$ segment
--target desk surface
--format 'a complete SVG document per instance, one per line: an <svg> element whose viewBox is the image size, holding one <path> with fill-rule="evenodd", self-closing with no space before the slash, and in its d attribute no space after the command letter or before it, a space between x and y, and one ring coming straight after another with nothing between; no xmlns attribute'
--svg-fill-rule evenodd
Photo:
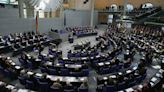
<svg viewBox="0 0 164 92"><path fill-rule="evenodd" d="M61 76L57 76L47 75L47 79L48 78L53 81L57 81L58 79L63 82L87 82L88 78L86 77L77 77L79 78L73 77ZM43 75L39 73L36 73L35 76L40 77ZM30 75L34 74L34 73L29 71L29 72L26 73Z"/></svg>

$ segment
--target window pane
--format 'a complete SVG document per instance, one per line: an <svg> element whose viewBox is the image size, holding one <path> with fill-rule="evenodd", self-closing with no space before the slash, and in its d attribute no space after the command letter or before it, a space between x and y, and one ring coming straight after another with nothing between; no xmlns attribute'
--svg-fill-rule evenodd
<svg viewBox="0 0 164 92"><path fill-rule="evenodd" d="M8 3L8 0L0 0L0 3Z"/></svg>

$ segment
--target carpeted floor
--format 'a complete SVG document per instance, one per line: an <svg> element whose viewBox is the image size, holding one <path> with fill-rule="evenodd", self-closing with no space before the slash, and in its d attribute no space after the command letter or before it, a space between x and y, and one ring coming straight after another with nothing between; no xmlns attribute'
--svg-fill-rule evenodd
<svg viewBox="0 0 164 92"><path fill-rule="evenodd" d="M84 41L86 40L91 42L91 45L93 45L97 43L95 39L95 36L89 36L91 37L87 37L79 38L75 39L75 40L73 44L69 44L68 42L64 42L59 45L58 48L58 49L63 51L63 57L66 57L67 55L68 50L72 49L72 46L78 43L79 42ZM89 66L90 70L88 78L89 92L96 92L97 83L96 82L96 76L104 76L102 75L98 75L95 70L90 67ZM15 85L17 87L23 88L25 87L21 85L18 80L11 80L5 77L1 74L0 75L0 79L7 83ZM157 71L157 70L153 68L150 66L151 67L147 67L147 76L144 81L146 81L150 79ZM138 52L134 57L134 62L133 62L131 67L136 66L138 62L141 57L141 56ZM17 57L12 57L12 58L16 64L20 65L20 63L18 61ZM48 47L46 47L42 53L48 53ZM37 57L37 53L31 52L29 54L34 56ZM120 60L123 60L123 54L122 54L118 56ZM99 34L101 34L105 31L101 31L106 29L99 29ZM37 69L33 71L38 72L40 73L40 70L38 69ZM11 54L6 54L9 56L11 56ZM122 71L124 70L120 70L120 72ZM112 49L111 47L109 50ZM109 73L108 75L110 75Z"/></svg>

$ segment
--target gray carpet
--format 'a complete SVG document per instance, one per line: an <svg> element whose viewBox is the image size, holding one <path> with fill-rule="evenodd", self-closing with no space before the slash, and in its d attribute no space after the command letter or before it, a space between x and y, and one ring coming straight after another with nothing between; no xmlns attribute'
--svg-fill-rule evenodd
<svg viewBox="0 0 164 92"><path fill-rule="evenodd" d="M87 37L75 39L74 43L72 44L67 43L69 42L64 42L59 45L58 48L58 49L63 51L63 57L66 57L67 55L68 50L72 50L72 46L78 43L79 42L84 41L86 40L91 42L91 45L95 45L97 43L95 39L95 36L89 36L91 37ZM96 76L104 76L102 75L98 75L95 70L90 67L89 77L88 78L89 92L96 92L97 83L96 80ZM0 75L0 79L10 84L16 85L15 86L20 88L24 88L25 87L21 85L18 80L11 80L7 78L5 78L1 73ZM158 70L156 70L151 67L147 67L148 71L147 69L147 76L145 80L143 81L146 81L150 79L157 71ZM141 57L141 56L138 52L134 57L134 61L131 66L131 67L136 66ZM12 58L16 64L20 65L20 63L19 63L17 58L19 57L12 57ZM37 57L37 53L32 52L28 53L33 56ZM46 47L42 53L48 53L48 47ZM123 60L123 54L122 54L118 56L120 60ZM106 30L102 28L103 29L99 30L99 34L103 34L101 33L105 32L100 30ZM40 74L40 70L38 69L37 69L35 70L33 71L35 72L39 72ZM11 56L11 54L6 54L9 56ZM113 49L111 48L113 47L109 48L109 50ZM112 72L111 74L107 74L109 75L113 74ZM122 71L121 69L120 72Z"/></svg>

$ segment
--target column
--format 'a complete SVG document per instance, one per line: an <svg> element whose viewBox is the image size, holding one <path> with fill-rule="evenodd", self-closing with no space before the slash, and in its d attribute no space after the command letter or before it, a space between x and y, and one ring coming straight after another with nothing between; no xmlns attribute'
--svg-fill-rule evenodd
<svg viewBox="0 0 164 92"><path fill-rule="evenodd" d="M60 18L62 16L64 8L63 5L63 1L61 1L60 10ZM59 0L59 2L60 2L60 1Z"/></svg>
<svg viewBox="0 0 164 92"><path fill-rule="evenodd" d="M23 8L24 1L22 0L18 0L19 13L19 18L24 18L24 6Z"/></svg>
<svg viewBox="0 0 164 92"><path fill-rule="evenodd" d="M95 0L91 0L91 15L90 26L93 27L94 16L94 12Z"/></svg>
<svg viewBox="0 0 164 92"><path fill-rule="evenodd" d="M35 17L34 14L34 6L29 5L31 4L26 3L27 14L27 18L31 18Z"/></svg>
<svg viewBox="0 0 164 92"><path fill-rule="evenodd" d="M124 0L124 9L123 16L126 16L126 11L128 0Z"/></svg>
<svg viewBox="0 0 164 92"><path fill-rule="evenodd" d="M49 16L49 18L52 18L52 9L50 9Z"/></svg>

